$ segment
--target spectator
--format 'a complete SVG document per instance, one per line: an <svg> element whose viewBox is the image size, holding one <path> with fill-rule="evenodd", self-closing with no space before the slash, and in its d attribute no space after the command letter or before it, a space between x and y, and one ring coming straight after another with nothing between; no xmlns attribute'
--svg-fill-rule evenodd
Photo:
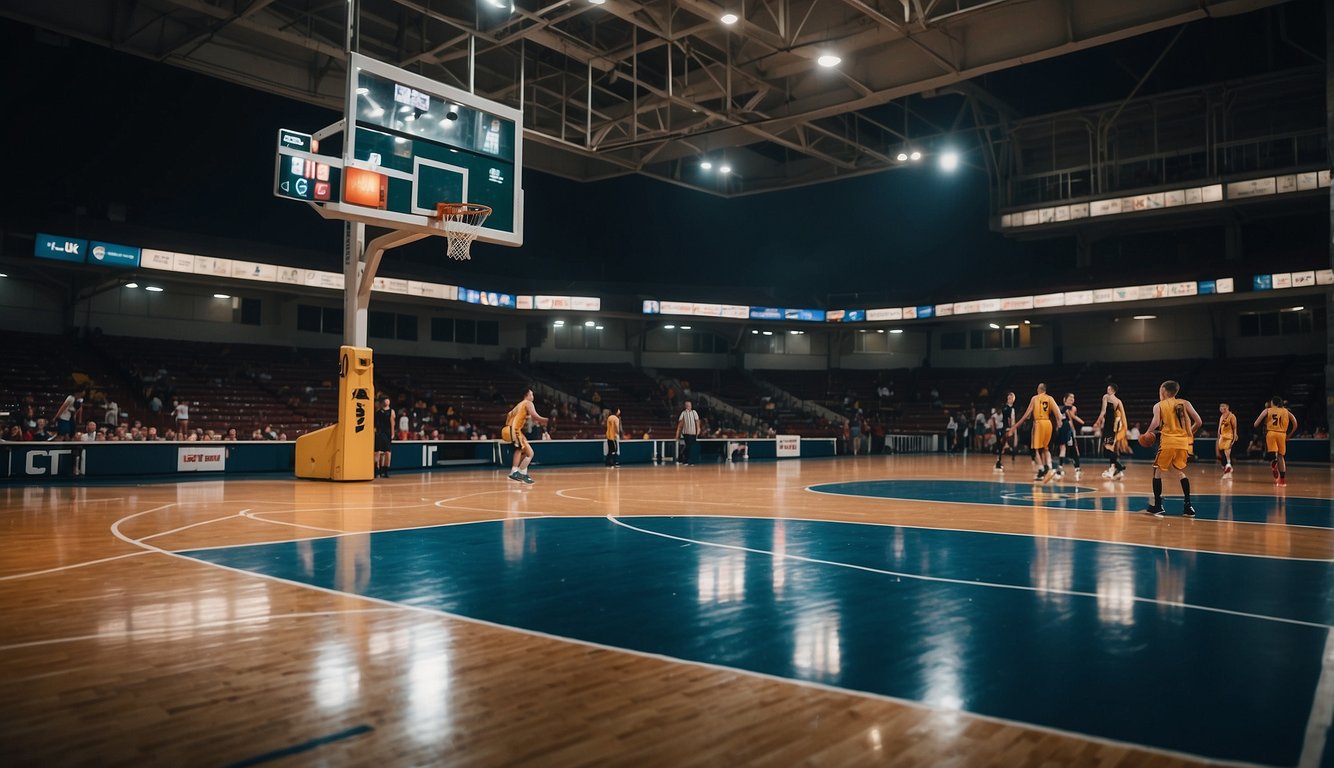
<svg viewBox="0 0 1334 768"><path fill-rule="evenodd" d="M265 425L263 430L261 439L268 440L278 440L279 437L277 432L271 423Z"/></svg>
<svg viewBox="0 0 1334 768"><path fill-rule="evenodd" d="M75 424L81 422L82 400L73 395L68 395L57 410L55 417L56 425L56 439L63 441L74 439Z"/></svg>
<svg viewBox="0 0 1334 768"><path fill-rule="evenodd" d="M88 421L83 432L78 437L79 442L91 442L98 439L98 424L94 421Z"/></svg>
<svg viewBox="0 0 1334 768"><path fill-rule="evenodd" d="M163 402L155 392L150 399L148 404L150 409L150 412L156 415L161 412L163 406Z"/></svg>
<svg viewBox="0 0 1334 768"><path fill-rule="evenodd" d="M104 413L103 423L113 427L119 423L119 407L116 401L110 401L107 406Z"/></svg>
<svg viewBox="0 0 1334 768"><path fill-rule="evenodd" d="M188 403L180 400L173 401L173 416L177 431L181 433L188 431L189 415Z"/></svg>

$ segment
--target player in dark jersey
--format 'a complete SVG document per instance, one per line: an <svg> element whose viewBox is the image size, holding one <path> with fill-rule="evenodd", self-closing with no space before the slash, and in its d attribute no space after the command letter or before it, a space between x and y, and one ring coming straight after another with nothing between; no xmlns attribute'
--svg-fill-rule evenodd
<svg viewBox="0 0 1334 768"><path fill-rule="evenodd" d="M1102 408L1093 426L1095 430L1102 429L1104 454L1109 462L1107 470L1101 476L1108 479L1123 479L1125 468L1119 460L1119 455L1131 453L1127 437L1127 422L1123 404L1117 396L1117 385L1109 383L1102 399Z"/></svg>
<svg viewBox="0 0 1334 768"><path fill-rule="evenodd" d="M996 452L997 458L995 466L996 471L1004 471L1002 460L1007 448L1011 456L1013 465L1016 455L1019 435L1009 433L1015 422L1016 416L1015 401L1017 396L1012 392L1008 392L1005 403L1000 409L998 413L1000 420L997 430Z"/></svg>
<svg viewBox="0 0 1334 768"><path fill-rule="evenodd" d="M375 411L373 421L376 476L389 477L389 469L391 453L391 444L394 427L395 416L390 403L390 399L386 397L380 401L380 407Z"/></svg>
<svg viewBox="0 0 1334 768"><path fill-rule="evenodd" d="M1063 417L1062 426L1058 435L1059 451L1058 478L1063 476L1063 468L1068 457L1072 460L1075 472L1075 480L1081 479L1080 455L1077 440L1077 426L1081 426L1085 423L1078 415L1078 410L1075 404L1075 397L1073 393L1067 393L1062 400L1059 407Z"/></svg>

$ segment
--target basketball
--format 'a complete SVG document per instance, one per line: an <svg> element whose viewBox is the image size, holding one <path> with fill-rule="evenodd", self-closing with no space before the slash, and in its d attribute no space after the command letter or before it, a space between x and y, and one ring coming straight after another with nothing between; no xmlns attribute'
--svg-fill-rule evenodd
<svg viewBox="0 0 1334 768"><path fill-rule="evenodd" d="M1139 444L1143 447L1148 448L1153 446L1156 442L1157 438L1157 433L1150 431L1148 431L1141 434L1138 439Z"/></svg>

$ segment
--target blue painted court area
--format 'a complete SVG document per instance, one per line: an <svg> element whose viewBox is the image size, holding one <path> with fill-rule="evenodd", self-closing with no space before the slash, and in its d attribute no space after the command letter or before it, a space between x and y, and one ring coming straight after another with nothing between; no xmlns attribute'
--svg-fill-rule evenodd
<svg viewBox="0 0 1334 768"><path fill-rule="evenodd" d="M1042 485L1025 482L879 480L824 484L809 487L813 491L827 494L905 500L1082 510L1107 512L1124 511L1141 512L1152 499L1151 493L1107 493L1095 487L1054 483ZM1198 520L1225 520L1248 523L1266 523L1334 529L1334 500L1313 498L1289 497L1280 494L1262 495L1191 494ZM1164 498L1168 515L1180 514L1182 499L1180 485L1173 479L1164 480ZM1141 485L1146 485L1150 476L1146 474Z"/></svg>
<svg viewBox="0 0 1334 768"><path fill-rule="evenodd" d="M187 556L260 574L561 637L891 697L1209 758L1294 766L1302 753L1334 610L1330 563L1232 556L1063 539L829 522L721 517L593 517L498 521L186 552Z"/></svg>

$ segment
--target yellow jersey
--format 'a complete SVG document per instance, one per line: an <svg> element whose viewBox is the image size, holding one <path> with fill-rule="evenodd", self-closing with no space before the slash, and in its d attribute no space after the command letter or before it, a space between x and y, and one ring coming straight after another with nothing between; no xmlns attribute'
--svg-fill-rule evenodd
<svg viewBox="0 0 1334 768"><path fill-rule="evenodd" d="M1188 412L1188 401L1170 397L1158 402L1160 423L1160 449L1189 449L1193 442L1193 436L1191 430L1192 422Z"/></svg>
<svg viewBox="0 0 1334 768"><path fill-rule="evenodd" d="M607 417L606 428L606 440L619 440L621 429L620 417L615 415L611 415Z"/></svg>
<svg viewBox="0 0 1334 768"><path fill-rule="evenodd" d="M1042 393L1033 396L1031 403L1032 407L1032 416L1035 420L1039 420L1055 421L1055 413L1059 413L1059 408L1054 398L1050 394Z"/></svg>
<svg viewBox="0 0 1334 768"><path fill-rule="evenodd" d="M1265 423L1268 432L1277 432L1286 435L1290 426L1290 414L1288 410L1282 407L1271 406L1266 408L1266 414Z"/></svg>
<svg viewBox="0 0 1334 768"><path fill-rule="evenodd" d="M1219 431L1219 437L1235 439L1237 431L1236 422L1236 417L1234 413L1230 412L1228 414L1220 418Z"/></svg>
<svg viewBox="0 0 1334 768"><path fill-rule="evenodd" d="M522 432L528 418L528 412L526 406L527 400L519 402L507 415L507 422L513 433L517 435Z"/></svg>

